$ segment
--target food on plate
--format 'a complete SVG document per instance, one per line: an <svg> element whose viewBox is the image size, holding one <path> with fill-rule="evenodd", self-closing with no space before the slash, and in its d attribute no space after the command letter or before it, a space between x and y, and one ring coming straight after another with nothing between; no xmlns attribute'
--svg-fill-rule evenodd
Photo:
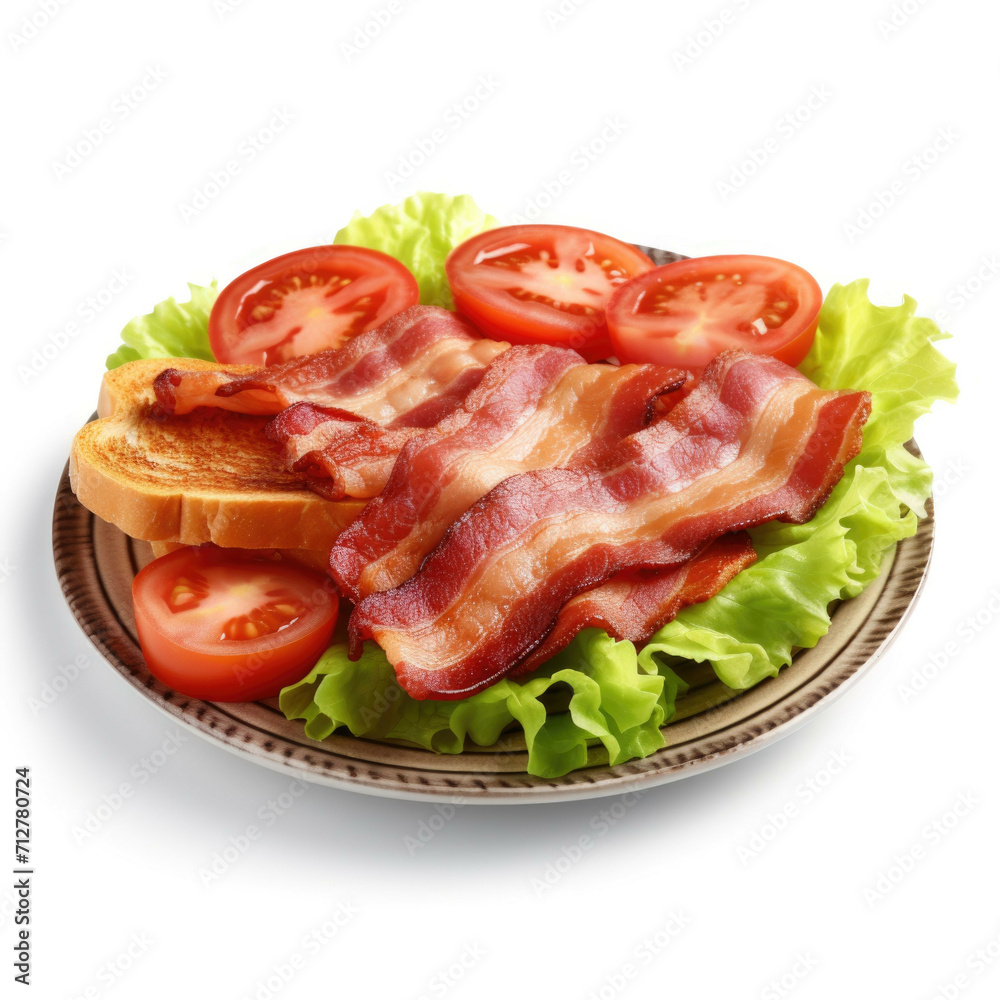
<svg viewBox="0 0 1000 1000"><path fill-rule="evenodd" d="M481 338L472 327L445 309L416 305L376 329L352 340L341 350L327 350L277 366L249 368L233 373L223 369L186 371L167 367L154 383L158 407L166 415L181 415L204 405L243 413L275 415L300 402L343 410L386 426L396 422L409 426L428 427L458 405L480 377L486 364L509 345Z"/></svg>
<svg viewBox="0 0 1000 1000"><path fill-rule="evenodd" d="M805 270L784 260L752 255L725 255L679 260L648 271L618 288L607 306L607 322L615 355L623 361L644 360L696 369L705 367L719 352L736 347L772 356L795 367L806 357L813 342L823 295L817 281Z"/></svg>
<svg viewBox="0 0 1000 1000"><path fill-rule="evenodd" d="M102 381L97 419L85 425L73 439L69 463L71 483L79 500L98 516L117 525L130 536L152 542L193 545L209 542L236 548L328 550L337 536L359 513L363 503L349 499L335 503L324 502L297 474L286 471L283 448L266 436L267 417L203 408L185 416L154 420L149 415L155 403L153 383L165 365L161 359L140 359L106 372ZM243 369L185 358L185 369L215 374L222 370L230 377Z"/></svg>
<svg viewBox="0 0 1000 1000"><path fill-rule="evenodd" d="M205 546L184 548L155 560L137 573L132 586L137 631L146 664L157 679L189 697L221 701L247 701L276 696L284 686L301 678L328 646L338 615L338 598L327 576L245 550Z"/></svg>
<svg viewBox="0 0 1000 1000"><path fill-rule="evenodd" d="M446 256L452 249L478 233L498 226L497 218L483 212L470 196L425 192L416 192L397 205L383 205L367 217L356 211L350 222L336 233L333 243L363 246L386 253L404 264L417 280L422 304L439 306L449 309L454 307L443 267Z"/></svg>
<svg viewBox="0 0 1000 1000"><path fill-rule="evenodd" d="M283 548L276 546L259 546L249 551L259 554L265 554L269 557L287 561L324 574L328 574L328 556L324 549ZM178 542L170 541L149 541L149 547L154 559L188 547ZM227 550L234 548L230 546L223 546Z"/></svg>
<svg viewBox="0 0 1000 1000"><path fill-rule="evenodd" d="M370 594L357 605L349 621L352 652L359 656L362 640L373 638L385 652L405 690L416 697L455 698L476 691L516 668L551 631L563 606L578 594L630 569L669 569L690 559L705 545L727 532L775 520L807 522L839 480L845 464L861 449L861 430L870 410L870 394L823 391L785 363L747 352L729 351L715 358L696 389L662 419L622 441L602 470L552 468L511 476L478 501L453 527L415 575L392 591Z"/></svg>
<svg viewBox="0 0 1000 1000"><path fill-rule="evenodd" d="M208 286L189 283L190 299L182 303L172 297L157 304L150 313L135 318L125 325L121 333L122 344L107 358L106 368L112 370L130 361L144 359L181 357L215 362L208 338L208 320L218 292L215 282Z"/></svg>
<svg viewBox="0 0 1000 1000"><path fill-rule="evenodd" d="M684 385L685 372L653 365L586 364L575 351L544 345L516 345L493 360L463 406L439 423L432 434L418 435L402 448L383 491L366 506L361 516L337 539L330 556L330 569L342 592L356 602L371 592L391 589L412 576L449 527L492 487L518 473L547 467L598 466L607 462L623 438L645 426L653 417L656 400Z"/></svg>
<svg viewBox="0 0 1000 1000"><path fill-rule="evenodd" d="M84 504L154 547L156 572L174 588L187 586L180 563L236 559L295 572L319 566L353 605L342 628L281 689L279 707L317 740L343 727L358 737L395 740L449 754L494 743L514 728L528 750L528 772L551 778L602 760L615 764L657 751L695 664L708 663L728 688L745 690L789 663L796 648L814 646L829 627L831 602L854 596L876 576L896 542L913 534L930 490L930 469L905 448L917 416L956 393L952 366L932 345L942 334L906 300L899 307L873 307L864 281L832 288L819 314L819 286L794 264L743 256L740 271L706 258L655 269L644 254L632 275L587 251L610 243L569 241L555 258L539 231L579 233L566 227L528 227L521 247L468 200L422 194L351 222L336 239L393 255L418 278L421 302L336 348L268 367L215 364L208 331L215 287L193 286L190 303L168 301L127 326L106 378L100 418L78 433L71 458L74 486ZM612 353L611 341L575 343L565 324L586 318L588 334L609 322L619 365L592 363ZM259 698L246 684L200 696ZM452 313L446 282L464 256ZM276 636L291 636L298 617L277 625ZM464 303L460 286L486 276ZM547 294L552 278L569 296ZM184 548L209 539L224 548Z"/></svg>
<svg viewBox="0 0 1000 1000"><path fill-rule="evenodd" d="M341 350L330 350L273 367L252 369L234 375L223 370L163 370L154 382L158 413L168 416L186 414L200 408L220 408L244 413L278 415L266 432L283 446L287 468L308 476L308 483L330 501L347 496L365 498L377 495L385 482L399 449L414 433L433 426L462 404L468 392L478 384L488 363L510 345L485 339L452 313L433 306L414 306L373 330L352 339Z"/></svg>
<svg viewBox="0 0 1000 1000"><path fill-rule="evenodd" d="M650 258L635 247L591 230L555 225L519 225L488 230L465 241L448 255L446 271L455 306L486 336L518 343L558 343L576 350L590 362L605 359L612 353L604 311L613 293L630 279L654 268Z"/></svg>
<svg viewBox="0 0 1000 1000"><path fill-rule="evenodd" d="M569 645L584 628L599 628L615 639L642 645L660 628L672 620L683 607L701 603L714 596L740 572L757 560L751 538L744 530L725 535L711 542L686 562L664 570L631 569L614 576L604 583L583 591L563 605L553 626L542 641L512 673L516 675L531 673Z"/></svg>
<svg viewBox="0 0 1000 1000"><path fill-rule="evenodd" d="M327 245L298 250L265 262L240 275L221 291L211 311L208 328L210 346L216 359L225 363L271 365L342 346L351 338L377 327L396 314L416 304L420 298L416 280L406 267L386 254L361 247Z"/></svg>

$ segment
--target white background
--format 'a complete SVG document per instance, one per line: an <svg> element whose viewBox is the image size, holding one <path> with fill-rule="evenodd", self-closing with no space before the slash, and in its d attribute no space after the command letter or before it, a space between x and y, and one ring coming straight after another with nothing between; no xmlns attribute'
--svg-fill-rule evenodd
<svg viewBox="0 0 1000 1000"><path fill-rule="evenodd" d="M344 48L387 2L69 0L29 39L23 17L44 21L42 1L9 0L0 16L4 137L0 207L3 338L4 471L0 600L4 616L3 760L9 786L17 764L34 769L34 995L49 998L440 996L445 972L469 947L484 952L446 993L452 997L816 997L994 997L1000 989L1000 963L977 965L978 948L998 956L997 659L996 401L998 280L960 291L999 251L996 129L1000 16L987 0L907 0L892 24L893 0L580 3L528 0L498 4L403 0L365 47ZM53 577L50 508L72 435L93 410L104 360L126 320L193 281L225 279L274 253L328 240L356 208L366 212L418 189L468 192L505 222L535 209L561 170L570 177L540 216L691 254L747 250L795 259L828 285L870 275L875 300L895 304L906 291L931 315L944 309L964 396L923 421L918 441L943 478L933 568L918 610L888 655L855 689L797 733L752 758L646 794L544 893L534 887L615 800L563 805L461 808L424 847L407 848L435 808L312 787L216 882L198 876L290 781L190 737L148 781L140 763L175 730L102 662L72 620ZM33 712L31 700L81 653L90 663L53 703ZM900 693L950 641L959 650L915 698ZM181 211L233 159L240 171L192 217ZM91 836L77 833L124 781L134 792ZM344 904L358 913L322 947L303 942ZM96 149L65 171L70 152L105 117L113 125ZM11 975L11 890L1 888L4 980ZM787 805L795 816L751 859L746 848ZM247 144L279 111L292 120L250 159ZM684 926L654 958L641 943L667 927L673 913ZM116 270L128 278L88 323L86 301L111 285ZM29 378L22 367L53 338L67 345ZM850 761L811 801L802 783L823 780L833 754ZM436 127L446 135L416 170L407 161ZM484 79L479 107L465 119L452 112ZM163 78L123 115L120 94ZM286 984L274 972L299 953L305 963ZM751 172L740 165L772 139L766 161ZM817 93L796 128L778 123ZM880 212L876 199L897 181L894 203ZM975 804L961 819L952 810L963 794ZM904 877L894 864L923 849ZM865 894L891 873L891 892ZM981 616L971 639L962 620Z"/></svg>

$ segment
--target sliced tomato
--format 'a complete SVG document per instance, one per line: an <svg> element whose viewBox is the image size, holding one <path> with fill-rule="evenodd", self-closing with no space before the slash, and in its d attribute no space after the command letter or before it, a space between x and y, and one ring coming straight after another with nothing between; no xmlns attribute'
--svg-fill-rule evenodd
<svg viewBox="0 0 1000 1000"><path fill-rule="evenodd" d="M487 230L453 249L446 262L446 272L457 310L467 316L485 336L517 343L549 343L572 347L592 362L610 356L611 350L604 314L606 303L620 285L655 266L651 260L637 248L591 230L555 225L520 225Z"/></svg>
<svg viewBox="0 0 1000 1000"><path fill-rule="evenodd" d="M623 362L651 362L691 369L704 367L721 351L735 347L773 356L793 366L802 361L813 343L823 296L817 281L801 267L780 259L748 255L724 255L681 260L651 270L620 287L606 308L610 334L617 357Z"/></svg>
<svg viewBox="0 0 1000 1000"><path fill-rule="evenodd" d="M300 679L310 670L329 643L337 619L338 600L331 581L321 573L252 552L208 546L182 548L153 561L138 573L133 583L133 601L139 642L149 669L160 681L184 695L214 701L250 701L277 695L283 687Z"/></svg>
<svg viewBox="0 0 1000 1000"><path fill-rule="evenodd" d="M212 351L219 362L269 365L340 346L350 338L378 326L397 313L419 302L419 291L415 278L402 263L379 251L347 245L324 245L281 255L242 274L224 288L215 303L210 316L208 330Z"/></svg>

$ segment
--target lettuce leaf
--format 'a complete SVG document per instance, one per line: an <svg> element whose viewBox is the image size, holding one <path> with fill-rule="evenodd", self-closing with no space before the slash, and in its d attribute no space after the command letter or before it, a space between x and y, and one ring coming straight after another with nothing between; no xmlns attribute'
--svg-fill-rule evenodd
<svg viewBox="0 0 1000 1000"><path fill-rule="evenodd" d="M885 553L898 541L915 533L918 519L912 511L901 512L899 499L890 486L885 469L851 466L829 500L808 525L787 525L774 522L751 532L760 560L737 576L725 589L704 604L689 607L659 631L641 651L640 662L662 655L696 661L710 661L718 677L731 689L745 689L778 672L779 668L790 663L794 647L812 648L831 626L828 606L832 600L856 596L878 573Z"/></svg>
<svg viewBox="0 0 1000 1000"><path fill-rule="evenodd" d="M442 753L457 754L466 748L466 739L481 746L493 746L507 727L517 722L523 731L529 757L528 773L555 778L587 764L588 741L598 741L605 747L610 764L648 755L666 744L660 727L674 715L676 697L686 686L668 666L652 662L640 665L634 645L615 641L602 631L590 629L580 633L574 643L526 680L505 679L462 701L413 700L401 689L383 651L369 641L358 662L348 661L345 643L330 647L307 677L281 691L279 706L288 719L304 719L306 736L321 741L342 725L356 736L403 741ZM566 710L550 712L542 696L559 697L560 690L570 696Z"/></svg>
<svg viewBox="0 0 1000 1000"><path fill-rule="evenodd" d="M855 464L886 469L891 486L902 502L923 517L925 500L930 496L932 475L929 466L906 451L905 444L912 436L916 419L929 411L936 400L953 402L957 399L956 366L932 345L947 337L930 318L915 316L916 301L907 296L897 307L882 307L872 304L868 296L868 280L858 280L846 286L836 285L830 292L821 311L819 330L811 352L799 368L821 387L866 389L873 394L872 414L864 430L864 447Z"/></svg>
<svg viewBox="0 0 1000 1000"><path fill-rule="evenodd" d="M900 540L914 534L931 489L931 467L903 447L913 434L914 421L938 400L956 400L955 366L932 345L945 336L930 319L915 317L915 302L907 296L899 307L878 307L869 302L866 279L844 286L836 285L825 299L814 347L799 368L821 387L867 389L873 395L872 414L864 430L863 447L824 506L807 525L790 525L772 522L750 532L760 559L707 603L687 608L656 634L640 654L640 662L659 655L711 663L720 679L731 688L748 688L791 662L794 647L811 648L830 628L829 603L856 595L878 575L884 557Z"/></svg>
<svg viewBox="0 0 1000 1000"><path fill-rule="evenodd" d="M107 358L106 367L110 370L137 359L176 357L185 357L213 361L214 357L210 349L207 330L209 315L218 293L216 282L208 286L202 286L189 283L190 300L182 303L172 297L156 305L151 313L134 318L122 330L121 337L123 344Z"/></svg>
<svg viewBox="0 0 1000 1000"><path fill-rule="evenodd" d="M350 222L335 235L333 243L357 245L379 250L396 258L408 267L417 279L422 303L452 308L453 304L444 271L444 262L451 249L472 236L499 224L494 217L483 213L469 195L453 196L419 191L398 205L384 205L365 218L357 211Z"/></svg>

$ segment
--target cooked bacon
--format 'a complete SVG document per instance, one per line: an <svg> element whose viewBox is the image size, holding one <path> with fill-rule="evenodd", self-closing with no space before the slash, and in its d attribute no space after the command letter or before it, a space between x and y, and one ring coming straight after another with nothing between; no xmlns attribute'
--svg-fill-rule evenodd
<svg viewBox="0 0 1000 1000"><path fill-rule="evenodd" d="M346 496L362 499L376 497L385 485L401 450L408 441L425 433L424 428L401 425L396 422L387 427L345 411L306 403L297 403L277 416L266 427L267 436L283 445L285 466L291 471L306 474L309 488L328 500L339 500ZM477 378L483 373L476 371Z"/></svg>
<svg viewBox="0 0 1000 1000"><path fill-rule="evenodd" d="M622 439L647 425L656 398L684 383L685 372L654 365L585 364L575 351L544 345L514 346L494 360L464 404L429 433L419 435L403 447L382 492L367 504L361 516L338 538L330 558L331 572L344 592L356 602L371 592L388 590L412 576L453 522L494 486L508 477L537 468L605 465ZM342 470L370 463L373 452L379 459L399 443L392 432L358 433L355 425L341 422L338 433L326 441L327 452L311 455L309 462L329 461ZM320 435L330 433L332 421L314 424L303 437L319 447ZM370 474L367 494L348 488L352 496L375 495L381 486ZM388 472L384 462L376 470Z"/></svg>
<svg viewBox="0 0 1000 1000"><path fill-rule="evenodd" d="M173 368L163 371L153 383L158 406L162 414L184 414L199 406L213 406L252 414L278 414L297 403L307 402L344 411L380 424L428 428L457 407L481 376L487 364L510 345L480 338L472 328L450 311L433 306L413 306L376 328L348 341L342 348L302 357L280 365L232 374L223 371L187 372Z"/></svg>
<svg viewBox="0 0 1000 1000"><path fill-rule="evenodd" d="M684 564L664 570L629 570L596 587L575 596L562 609L552 630L541 643L512 673L519 675L535 670L569 644L583 628L594 627L603 629L616 639L642 644L687 606L705 601L714 596L741 571L755 561L756 554L747 532L737 532L720 537Z"/></svg>
<svg viewBox="0 0 1000 1000"><path fill-rule="evenodd" d="M665 569L688 560L708 542L728 532L774 519L800 523L810 519L842 475L844 466L860 449L862 427L870 411L869 394L821 390L791 367L765 356L730 350L713 361L694 390L665 417L621 442L613 466L600 473L573 469L544 469L513 476L495 487L455 523L415 576L392 591L370 594L355 609L349 622L353 656L360 655L362 640L373 637L385 651L403 687L416 698L459 699L496 681L526 659L552 630L563 607L578 594L631 569Z"/></svg>

